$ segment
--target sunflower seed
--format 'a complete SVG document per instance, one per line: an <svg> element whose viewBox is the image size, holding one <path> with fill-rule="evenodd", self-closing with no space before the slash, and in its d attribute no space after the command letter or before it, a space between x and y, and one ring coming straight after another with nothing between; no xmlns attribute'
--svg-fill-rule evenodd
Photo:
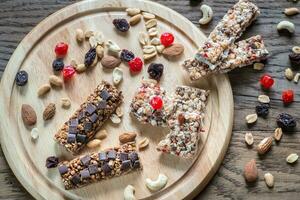
<svg viewBox="0 0 300 200"><path fill-rule="evenodd" d="M290 154L286 159L286 162L291 164L297 161L299 156L295 153Z"/></svg>
<svg viewBox="0 0 300 200"><path fill-rule="evenodd" d="M156 19L152 19L148 21L145 23L146 28L149 29L156 26L157 24L157 20Z"/></svg>
<svg viewBox="0 0 300 200"><path fill-rule="evenodd" d="M258 97L258 101L261 103L270 103L270 99L269 96L265 95L259 95Z"/></svg>
<svg viewBox="0 0 300 200"><path fill-rule="evenodd" d="M285 76L288 80L292 80L294 78L294 74L292 70L290 69L292 68L287 68L285 71Z"/></svg>

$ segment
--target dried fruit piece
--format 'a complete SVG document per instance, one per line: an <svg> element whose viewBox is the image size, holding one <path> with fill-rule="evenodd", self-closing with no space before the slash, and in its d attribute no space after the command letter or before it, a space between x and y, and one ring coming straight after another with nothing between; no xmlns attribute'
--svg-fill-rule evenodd
<svg viewBox="0 0 300 200"><path fill-rule="evenodd" d="M140 141L138 143L138 149L141 150L145 149L149 144L149 139L145 137L146 138L144 138Z"/></svg>
<svg viewBox="0 0 300 200"><path fill-rule="evenodd" d="M183 45L179 44L173 44L173 45L166 47L162 52L163 55L167 57L172 57L170 58L175 57L180 55L184 52L184 48Z"/></svg>
<svg viewBox="0 0 300 200"><path fill-rule="evenodd" d="M82 42L83 42L85 35L84 37L84 33L82 29L76 29L76 38L77 42L81 43Z"/></svg>
<svg viewBox="0 0 300 200"><path fill-rule="evenodd" d="M113 56L106 55L102 58L101 63L104 68L112 69L115 68L119 66L121 62L121 60Z"/></svg>
<svg viewBox="0 0 300 200"><path fill-rule="evenodd" d="M274 176L270 173L266 173L265 175L264 173L264 178L266 185L270 188L272 188L274 185Z"/></svg>
<svg viewBox="0 0 300 200"><path fill-rule="evenodd" d="M263 87L264 88L266 89L270 89L274 83L274 81L272 77L268 75L263 75L260 80L260 82Z"/></svg>
<svg viewBox="0 0 300 200"><path fill-rule="evenodd" d="M135 56L134 53L126 49L123 49L121 52L120 57L122 61L128 62L132 60L132 58L133 60Z"/></svg>
<svg viewBox="0 0 300 200"><path fill-rule="evenodd" d="M64 63L62 58L58 58L54 60L52 64L52 67L54 71L61 71L64 67Z"/></svg>
<svg viewBox="0 0 300 200"><path fill-rule="evenodd" d="M293 102L294 100L294 94L293 90L286 90L282 92L282 100L284 103L285 104L289 104Z"/></svg>
<svg viewBox="0 0 300 200"><path fill-rule="evenodd" d="M142 15L140 14L136 14L138 15L132 16L129 20L129 24L132 26L138 23L139 22L140 22Z"/></svg>
<svg viewBox="0 0 300 200"><path fill-rule="evenodd" d="M122 32L127 32L129 30L130 26L126 19L122 19L124 18L120 19L115 19L114 18L113 23L116 29Z"/></svg>
<svg viewBox="0 0 300 200"><path fill-rule="evenodd" d="M25 125L31 126L35 124L36 124L37 118L36 112L34 110L31 106L27 104L23 104L21 110L21 116L23 121Z"/></svg>
<svg viewBox="0 0 300 200"><path fill-rule="evenodd" d="M256 122L257 120L257 114L250 114L248 115L247 115L245 119L246 119L247 124L252 124Z"/></svg>
<svg viewBox="0 0 300 200"><path fill-rule="evenodd" d="M285 71L285 76L288 80L292 80L294 78L294 74L292 70L290 69L292 68L287 68Z"/></svg>
<svg viewBox="0 0 300 200"><path fill-rule="evenodd" d="M123 70L120 68L116 67L113 71L112 78L113 76L113 82L116 86L117 85L122 81L123 77Z"/></svg>
<svg viewBox="0 0 300 200"><path fill-rule="evenodd" d="M72 78L76 71L75 70L73 66L66 66L63 70L63 76L64 80L68 80Z"/></svg>
<svg viewBox="0 0 300 200"><path fill-rule="evenodd" d="M265 138L258 144L257 149L258 154L262 155L266 153L270 150L271 147L273 142L273 138L271 137L267 137Z"/></svg>
<svg viewBox="0 0 300 200"><path fill-rule="evenodd" d="M158 110L162 109L163 105L163 101L161 97L159 96L155 96L151 98L150 102L149 102L152 107L154 110Z"/></svg>
<svg viewBox="0 0 300 200"><path fill-rule="evenodd" d="M280 141L283 134L282 129L280 128L276 128L274 132L274 137L276 141Z"/></svg>
<svg viewBox="0 0 300 200"><path fill-rule="evenodd" d="M60 58L64 57L67 53L68 51L68 44L67 44L63 42L59 42L61 43L57 43L55 47L55 52L57 57Z"/></svg>
<svg viewBox="0 0 300 200"><path fill-rule="evenodd" d="M256 106L256 112L258 116L266 118L269 113L269 106L270 108L269 104L263 103L262 103Z"/></svg>
<svg viewBox="0 0 300 200"><path fill-rule="evenodd" d="M263 69L265 65L262 63L254 63L253 66L254 69L257 70L262 70Z"/></svg>
<svg viewBox="0 0 300 200"><path fill-rule="evenodd" d="M244 176L246 181L249 182L255 182L257 180L258 176L258 171L256 165L256 161L253 159L251 160L247 163L246 164L244 168Z"/></svg>
<svg viewBox="0 0 300 200"><path fill-rule="evenodd" d="M119 124L121 121L121 120L116 114L112 114L110 117L111 121L115 124Z"/></svg>
<svg viewBox="0 0 300 200"><path fill-rule="evenodd" d="M57 167L57 166L59 162L59 161L58 157L54 156L51 156L47 158L46 161L46 165L44 165L48 168L53 168Z"/></svg>
<svg viewBox="0 0 300 200"><path fill-rule="evenodd" d="M254 139L252 133L249 132L245 134L245 140L246 144L250 146L254 143Z"/></svg>
<svg viewBox="0 0 300 200"><path fill-rule="evenodd" d="M136 133L132 132L128 132L121 134L119 137L120 144L121 143L125 143L134 141L137 135Z"/></svg>
<svg viewBox="0 0 300 200"><path fill-rule="evenodd" d="M129 16L133 16L138 14L142 11L138 8L127 8L126 11Z"/></svg>
<svg viewBox="0 0 300 200"><path fill-rule="evenodd" d="M148 68L147 72L148 72L150 78L159 81L163 73L164 68L163 64L157 63L151 63Z"/></svg>
<svg viewBox="0 0 300 200"><path fill-rule="evenodd" d="M49 84L45 84L43 85L39 88L37 93L39 97L42 97L43 96L50 91L51 87Z"/></svg>
<svg viewBox="0 0 300 200"><path fill-rule="evenodd" d="M22 70L18 72L17 73L15 77L16 84L19 86L23 86L26 85L27 81L28 83L28 73L26 71Z"/></svg>
<svg viewBox="0 0 300 200"><path fill-rule="evenodd" d="M165 46L166 47L167 47L173 44L174 40L174 38L173 34L166 32L167 33L163 33L160 37L160 40L161 44Z"/></svg>
<svg viewBox="0 0 300 200"><path fill-rule="evenodd" d="M283 131L291 131L296 127L297 123L294 117L293 118L290 114L284 113L282 113L278 115L277 120L277 125L281 128L282 128Z"/></svg>
<svg viewBox="0 0 300 200"><path fill-rule="evenodd" d="M104 129L100 130L95 136L96 139L102 140L106 138L107 136L107 131Z"/></svg>
<svg viewBox="0 0 300 200"><path fill-rule="evenodd" d="M31 137L33 140L37 140L39 136L39 132L38 128L33 128L31 131Z"/></svg>
<svg viewBox="0 0 300 200"><path fill-rule="evenodd" d="M71 105L71 100L69 98L65 97L66 98L61 98L61 106L64 108L69 108Z"/></svg>
<svg viewBox="0 0 300 200"><path fill-rule="evenodd" d="M270 103L270 99L269 96L265 95L259 95L258 97L258 101L261 103L266 103L266 104Z"/></svg>
<svg viewBox="0 0 300 200"><path fill-rule="evenodd" d="M290 54L289 53L289 58L292 65L293 66L298 67L296 66L300 66L300 54L298 53L294 53L294 52Z"/></svg>
<svg viewBox="0 0 300 200"><path fill-rule="evenodd" d="M143 67L143 61L138 57L137 57L133 59L128 62L129 68L131 73L137 73L141 71Z"/></svg>
<svg viewBox="0 0 300 200"><path fill-rule="evenodd" d="M48 120L52 119L54 117L56 109L56 107L54 103L50 103L45 109L43 113L43 118L45 121Z"/></svg>
<svg viewBox="0 0 300 200"><path fill-rule="evenodd" d="M286 159L286 162L290 164L292 164L296 162L297 161L299 156L295 153L290 154Z"/></svg>
<svg viewBox="0 0 300 200"><path fill-rule="evenodd" d="M94 139L90 141L89 141L86 146L89 148L95 148L99 146L100 146L101 142L102 141L98 139Z"/></svg>
<svg viewBox="0 0 300 200"><path fill-rule="evenodd" d="M63 81L58 77L54 75L50 75L49 80L50 84L58 87L62 87L63 83Z"/></svg>
<svg viewBox="0 0 300 200"><path fill-rule="evenodd" d="M97 54L96 52L96 48L91 48L85 55L84 63L86 67L92 66L93 63L96 58Z"/></svg>

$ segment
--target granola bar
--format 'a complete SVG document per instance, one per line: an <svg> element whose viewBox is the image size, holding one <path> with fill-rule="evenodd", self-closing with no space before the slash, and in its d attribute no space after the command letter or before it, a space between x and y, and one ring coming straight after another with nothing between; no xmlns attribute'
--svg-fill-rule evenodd
<svg viewBox="0 0 300 200"><path fill-rule="evenodd" d="M138 153L137 154L135 143L127 143L119 147L109 149L98 153L94 153L76 158L70 161L66 161L59 164L58 169L62 179L64 185L67 190L85 186L92 183L101 181L102 180L124 175L128 173L142 169Z"/></svg>
<svg viewBox="0 0 300 200"><path fill-rule="evenodd" d="M199 134L202 130L203 125L204 113L206 105L207 98L210 92L205 90L186 86L180 86L176 88L175 94L173 98L172 105L172 111L168 120L168 126L171 130L169 134L162 140L159 143L156 150L186 158L190 158L194 156L197 151L198 147Z"/></svg>
<svg viewBox="0 0 300 200"><path fill-rule="evenodd" d="M196 80L207 75L214 73L225 73L239 67L242 67L250 65L256 62L259 62L266 59L268 55L268 52L260 35L256 35L246 40L243 40L235 44L231 45L229 49L224 51L221 56L220 60L221 60L217 67L212 70L209 66L204 63L199 61L197 58L193 59L186 60L183 65L189 73L189 75L192 80Z"/></svg>
<svg viewBox="0 0 300 200"><path fill-rule="evenodd" d="M68 121L64 123L60 130L55 134L54 139L60 144L64 146L67 150L71 152L76 153L85 146L88 141L93 138L96 132L104 123L122 102L123 99L122 92L113 86L103 80L102 82L94 91L80 107L71 117Z"/></svg>
<svg viewBox="0 0 300 200"><path fill-rule="evenodd" d="M197 54L198 60L206 64L212 69L214 69L222 53L233 43L234 43L237 38L239 38L244 31L257 17L260 13L258 7L254 4L247 0L241 0L233 6L227 13L214 29L209 36L207 40L204 44L199 50Z"/></svg>
<svg viewBox="0 0 300 200"><path fill-rule="evenodd" d="M143 80L142 82L142 86L138 88L138 90L133 99L130 108L131 106L131 114L139 121L144 124L150 124L154 126L159 126L166 127L167 125L167 112L166 108L167 108L168 97L166 96L166 92L163 88L159 86L155 80L149 79L151 80ZM154 110L150 104L150 99L155 96L160 96L163 100L165 106L160 110Z"/></svg>

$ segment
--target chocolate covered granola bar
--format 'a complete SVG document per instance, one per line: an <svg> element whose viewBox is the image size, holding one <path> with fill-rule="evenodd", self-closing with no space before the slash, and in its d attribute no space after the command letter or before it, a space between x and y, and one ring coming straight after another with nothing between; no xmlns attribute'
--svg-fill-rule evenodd
<svg viewBox="0 0 300 200"><path fill-rule="evenodd" d="M67 150L71 152L76 153L85 146L88 141L93 138L96 132L104 123L111 115L122 102L123 99L122 92L113 86L103 80L102 82L94 91L80 107L72 116L61 128L55 135L54 138L58 143L64 146Z"/></svg>
<svg viewBox="0 0 300 200"><path fill-rule="evenodd" d="M189 73L189 75L191 80L196 80L207 75L214 73L225 73L230 71L236 68L250 65L256 62L259 62L266 59L268 55L268 52L260 35L256 35L246 40L243 40L235 44L231 45L229 49L225 50L222 54L220 59L221 61L216 68L212 69L207 65L197 59L197 57L193 59L186 60L183 65Z"/></svg>
<svg viewBox="0 0 300 200"><path fill-rule="evenodd" d="M210 92L205 90L186 86L180 86L176 88L175 94L172 98L172 110L169 116L168 121L168 126L171 130L169 134L162 140L160 142L157 147L157 150L162 152L171 154L186 158L190 158L194 156L197 151L198 147L199 134L202 130L203 125L204 113L206 105L207 98Z"/></svg>
<svg viewBox="0 0 300 200"><path fill-rule="evenodd" d="M204 44L199 50L197 54L197 57L199 61L206 64L212 69L214 69L220 58L222 53L227 49L228 49L231 44L242 35L243 31L255 20L260 13L258 7L249 1L247 0L241 0L233 6L227 13L210 34L207 40Z"/></svg>
<svg viewBox="0 0 300 200"><path fill-rule="evenodd" d="M142 166L137 152L135 143L127 143L121 146L109 149L98 153L94 153L76 158L70 161L66 161L59 164L58 169L62 179L64 185L67 190L85 186L89 184L114 177L120 176L128 173L134 171L142 169Z"/></svg>

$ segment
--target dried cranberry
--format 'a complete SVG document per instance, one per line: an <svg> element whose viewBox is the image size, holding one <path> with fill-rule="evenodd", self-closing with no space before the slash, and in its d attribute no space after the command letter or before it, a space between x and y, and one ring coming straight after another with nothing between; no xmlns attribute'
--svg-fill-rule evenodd
<svg viewBox="0 0 300 200"><path fill-rule="evenodd" d="M52 64L53 70L56 71L61 71L63 69L64 65L63 59L59 58L58 58L54 60Z"/></svg>
<svg viewBox="0 0 300 200"><path fill-rule="evenodd" d="M24 86L28 81L28 73L26 71L22 70L18 72L15 77L16 84L19 86Z"/></svg>
<svg viewBox="0 0 300 200"><path fill-rule="evenodd" d="M297 123L294 117L289 114L286 113L282 113L278 115L277 120L277 125L285 131L291 131L296 127Z"/></svg>
<svg viewBox="0 0 300 200"><path fill-rule="evenodd" d="M94 61L96 57L96 50L95 48L91 48L85 55L84 63L86 67L87 67L91 66Z"/></svg>
<svg viewBox="0 0 300 200"><path fill-rule="evenodd" d="M56 44L55 48L55 52L57 57L63 57L67 54L68 48L68 44L64 43L65 42L61 42L57 44Z"/></svg>
<svg viewBox="0 0 300 200"><path fill-rule="evenodd" d="M162 108L163 106L163 101L161 97L159 96L155 96L150 100L150 104L154 110L158 110Z"/></svg>
<svg viewBox="0 0 300 200"><path fill-rule="evenodd" d="M75 70L73 66L68 66L64 68L63 71L63 76L64 80L66 80L71 79L74 74L75 74Z"/></svg>
<svg viewBox="0 0 300 200"><path fill-rule="evenodd" d="M151 63L148 68L147 73L148 71L149 76L151 79L160 80L161 77L163 73L164 68L163 64L157 63Z"/></svg>
<svg viewBox="0 0 300 200"><path fill-rule="evenodd" d="M130 26L127 20L122 18L123 19L115 19L114 18L113 23L117 30L122 31L120 32L125 32L129 30Z"/></svg>
<svg viewBox="0 0 300 200"><path fill-rule="evenodd" d="M256 111L257 115L266 118L269 113L269 106L270 108L269 104L262 103L262 104L257 105L256 107Z"/></svg>
<svg viewBox="0 0 300 200"><path fill-rule="evenodd" d="M143 66L143 61L138 57L135 58L128 62L130 70L132 73L137 73L141 71Z"/></svg>
<svg viewBox="0 0 300 200"><path fill-rule="evenodd" d="M282 101L285 103L283 104L288 104L293 102L294 100L294 94L293 90L286 90L282 92Z"/></svg>
<svg viewBox="0 0 300 200"><path fill-rule="evenodd" d="M274 80L271 76L267 75L263 75L260 80L261 85L266 89L267 89L271 88L274 83Z"/></svg>
<svg viewBox="0 0 300 200"><path fill-rule="evenodd" d="M169 33L165 32L167 33L163 33L160 38L160 40L161 44L162 44L166 47L171 45L171 43L172 45L174 41L174 37L173 34Z"/></svg>
<svg viewBox="0 0 300 200"><path fill-rule="evenodd" d="M46 161L46 165L44 165L48 168L53 168L57 167L57 166L59 162L59 161L58 157L52 156L51 156L47 158Z"/></svg>
<svg viewBox="0 0 300 200"><path fill-rule="evenodd" d="M289 53L289 58L292 65L293 66L295 67L300 66L300 54L298 53L294 53L294 52L290 54Z"/></svg>
<svg viewBox="0 0 300 200"><path fill-rule="evenodd" d="M121 52L120 57L122 61L128 62L132 60L135 56L133 52L129 51L130 50L123 49Z"/></svg>

